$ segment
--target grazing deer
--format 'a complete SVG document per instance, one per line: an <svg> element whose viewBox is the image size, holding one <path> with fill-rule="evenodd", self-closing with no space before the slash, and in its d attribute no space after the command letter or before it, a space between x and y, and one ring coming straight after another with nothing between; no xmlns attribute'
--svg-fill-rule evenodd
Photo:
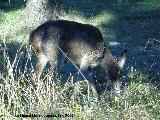
<svg viewBox="0 0 160 120"><path fill-rule="evenodd" d="M52 70L56 70L55 69L59 70L63 64L65 59L66 59L66 56L76 64L80 65L79 71L77 77L78 81L86 79L88 80L94 93L97 94L95 88L93 84L93 75L91 69L99 65L106 71L108 72L110 80L113 82L115 90L119 93L120 87L119 82L117 82L120 75L125 62L127 52L124 50L119 61L116 61L112 55L107 49L105 46L102 34L99 29L91 25L78 23L77 22L62 20L59 20L55 21L48 21L41 25L30 33L30 44L36 53L37 55L37 59L36 72L37 80L39 80L42 72L47 62L49 61L51 65Z"/></svg>

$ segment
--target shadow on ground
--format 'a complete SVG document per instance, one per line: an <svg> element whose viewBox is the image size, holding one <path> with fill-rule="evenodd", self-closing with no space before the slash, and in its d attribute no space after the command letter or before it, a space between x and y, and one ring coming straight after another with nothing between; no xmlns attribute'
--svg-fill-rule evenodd
<svg viewBox="0 0 160 120"><path fill-rule="evenodd" d="M108 2L103 0L88 2L84 0L85 1L74 1L73 3L68 1L64 2L66 4L62 4L65 10L65 11L72 10L77 11L87 18L90 18L99 14L104 11L107 11L111 13L116 16L117 19L113 21L110 24L104 23L99 26L105 29L103 33L103 35L107 41L115 41L120 43L120 45L118 46L109 46L109 47L113 54L117 57L119 56L123 48L127 48L128 52L128 55L125 67L126 70L130 70L132 66L134 70L136 70L141 72L144 76L148 76L146 83L147 82L155 83L156 87L159 83L160 84L159 80L160 80L160 46L160 7L153 8L144 8L144 4L140 2L136 2L125 4L120 4Z"/></svg>
<svg viewBox="0 0 160 120"><path fill-rule="evenodd" d="M11 11L15 11L21 8L26 6L26 1L24 0L17 0L3 1L4 0L0 1L0 10L7 12Z"/></svg>

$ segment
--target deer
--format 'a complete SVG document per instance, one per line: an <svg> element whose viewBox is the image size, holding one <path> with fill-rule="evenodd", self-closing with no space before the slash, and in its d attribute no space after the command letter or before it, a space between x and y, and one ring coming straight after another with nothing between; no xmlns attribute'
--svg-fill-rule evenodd
<svg viewBox="0 0 160 120"><path fill-rule="evenodd" d="M80 81L87 80L92 89L93 93L97 96L98 96L94 83L94 79L92 69L98 66L101 66L108 74L109 78L112 82L113 88L116 92L118 95L120 92L121 86L119 78L121 77L122 69L125 63L126 58L127 54L127 50L125 48L123 51L119 59L120 60L115 59L109 50L106 46L101 32L98 28L93 26L89 24L84 24L72 21L64 20L49 20L39 26L30 33L29 39L29 43L34 51L35 51L37 58L36 68L35 70L36 78L37 78L33 83L37 84L38 79L39 80L45 66L46 66L47 62L51 62L50 63L52 70L56 70L59 71L64 63L65 60L69 58L72 62L73 64L78 65L79 65L79 69L77 73L76 80L76 81Z"/></svg>

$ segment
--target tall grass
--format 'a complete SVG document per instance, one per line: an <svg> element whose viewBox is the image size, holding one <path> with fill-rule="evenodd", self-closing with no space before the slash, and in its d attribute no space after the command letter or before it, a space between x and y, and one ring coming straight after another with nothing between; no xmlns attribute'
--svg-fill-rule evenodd
<svg viewBox="0 0 160 120"><path fill-rule="evenodd" d="M4 64L5 72L1 74L1 81L4 81L0 85L0 117L3 119L18 119L22 118L22 115L30 115L39 119L48 118L51 114L53 119L72 119L76 120L81 119L87 120L96 119L100 120L104 119L115 120L123 119L126 120L131 119L135 120L140 119L144 119L148 120L153 119L157 120L160 119L160 91L156 87L151 84L144 82L148 79L139 72L133 68L129 71L128 76L129 84L123 90L123 94L119 97L112 98L112 100L109 99L109 91L107 90L101 95L101 99L97 105L94 99L93 94L88 86L87 82L77 83L73 83L74 79L71 74L66 83L63 86L60 81L60 76L55 73L52 78L48 68L45 74L42 75L41 79L40 88L36 90L32 87L31 81L34 80L34 68L31 61L32 58L28 49L27 49L25 69L21 70L18 68L19 62L21 59L21 54L25 54L23 53L22 46L17 50L14 61L10 60L7 50L3 48L4 61L3 66ZM76 94L74 91L76 87ZM52 81L55 80L54 84ZM5 48L8 47L4 45Z"/></svg>

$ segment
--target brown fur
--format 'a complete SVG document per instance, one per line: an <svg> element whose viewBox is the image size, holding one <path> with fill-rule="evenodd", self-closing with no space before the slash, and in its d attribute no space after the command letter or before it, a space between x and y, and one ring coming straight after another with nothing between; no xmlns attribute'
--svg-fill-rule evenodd
<svg viewBox="0 0 160 120"><path fill-rule="evenodd" d="M62 51L75 63L73 64L78 64L80 65L80 69L85 76L87 76L90 72L91 71L87 72L89 67L94 67L100 64L109 74L109 76L112 81L116 81L119 75L118 75L121 70L119 66L117 61L113 58L112 54L106 49L102 35L99 29L91 25L78 23L77 22L61 20L56 20L58 21L48 21L41 25L30 33L30 43L37 54L37 58L38 58L37 62L36 73L38 80L48 60L50 62L53 69L61 67L57 65L62 65L64 61L61 61L64 56L63 55ZM122 59L126 57L124 55Z"/></svg>

